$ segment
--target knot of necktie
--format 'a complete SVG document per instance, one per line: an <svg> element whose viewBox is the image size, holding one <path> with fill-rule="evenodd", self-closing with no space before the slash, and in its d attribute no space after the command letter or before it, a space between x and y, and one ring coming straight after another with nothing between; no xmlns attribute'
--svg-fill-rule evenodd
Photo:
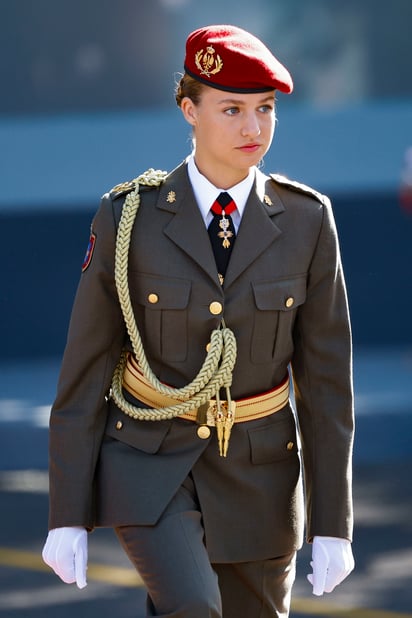
<svg viewBox="0 0 412 618"><path fill-rule="evenodd" d="M236 205L229 193L225 192L221 192L213 204L211 209L214 214L220 215L225 214L229 215L236 210Z"/></svg>

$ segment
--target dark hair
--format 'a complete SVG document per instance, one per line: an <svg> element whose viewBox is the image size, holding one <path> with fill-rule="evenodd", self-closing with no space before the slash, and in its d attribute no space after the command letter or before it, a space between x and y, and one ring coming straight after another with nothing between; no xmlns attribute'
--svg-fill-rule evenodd
<svg viewBox="0 0 412 618"><path fill-rule="evenodd" d="M187 97L191 99L196 106L200 103L201 96L204 86L203 84L186 73L182 75L182 76L176 86L175 93L175 99L178 106L180 107L183 98Z"/></svg>

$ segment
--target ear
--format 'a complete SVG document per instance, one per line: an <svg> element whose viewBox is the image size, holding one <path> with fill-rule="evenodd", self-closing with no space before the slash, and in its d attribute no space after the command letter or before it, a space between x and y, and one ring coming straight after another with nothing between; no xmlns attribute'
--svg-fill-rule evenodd
<svg viewBox="0 0 412 618"><path fill-rule="evenodd" d="M196 106L193 102L189 97L184 97L181 102L181 110L185 119L190 125L195 126L197 119L197 110Z"/></svg>

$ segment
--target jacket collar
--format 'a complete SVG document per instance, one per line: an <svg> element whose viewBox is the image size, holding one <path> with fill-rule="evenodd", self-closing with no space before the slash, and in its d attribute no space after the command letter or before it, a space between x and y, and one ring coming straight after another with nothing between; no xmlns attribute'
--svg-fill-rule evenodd
<svg viewBox="0 0 412 618"><path fill-rule="evenodd" d="M176 214L164 228L164 233L206 272L218 285L218 281L213 253L205 225L195 199L188 176L186 163L182 163L168 175L160 189L156 207ZM229 286L272 243L279 237L281 231L272 218L286 209L275 190L270 178L257 170L256 179L247 202L229 264L225 279L225 289Z"/></svg>

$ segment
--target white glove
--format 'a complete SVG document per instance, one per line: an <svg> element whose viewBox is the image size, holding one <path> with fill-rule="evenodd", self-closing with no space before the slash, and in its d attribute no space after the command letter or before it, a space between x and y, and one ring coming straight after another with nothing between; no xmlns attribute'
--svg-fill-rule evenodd
<svg viewBox="0 0 412 618"><path fill-rule="evenodd" d="M88 553L88 546L87 531L81 527L61 527L49 531L47 539L42 552L42 556L45 563L52 568L57 575L66 583L76 583L79 589L83 588L87 585L86 576Z"/></svg>
<svg viewBox="0 0 412 618"><path fill-rule="evenodd" d="M313 587L313 594L320 597L325 592L329 593L347 577L354 568L354 560L351 547L351 543L346 539L331 537L315 536L313 540L312 553L312 560L311 564L313 573L307 575L307 578Z"/></svg>

